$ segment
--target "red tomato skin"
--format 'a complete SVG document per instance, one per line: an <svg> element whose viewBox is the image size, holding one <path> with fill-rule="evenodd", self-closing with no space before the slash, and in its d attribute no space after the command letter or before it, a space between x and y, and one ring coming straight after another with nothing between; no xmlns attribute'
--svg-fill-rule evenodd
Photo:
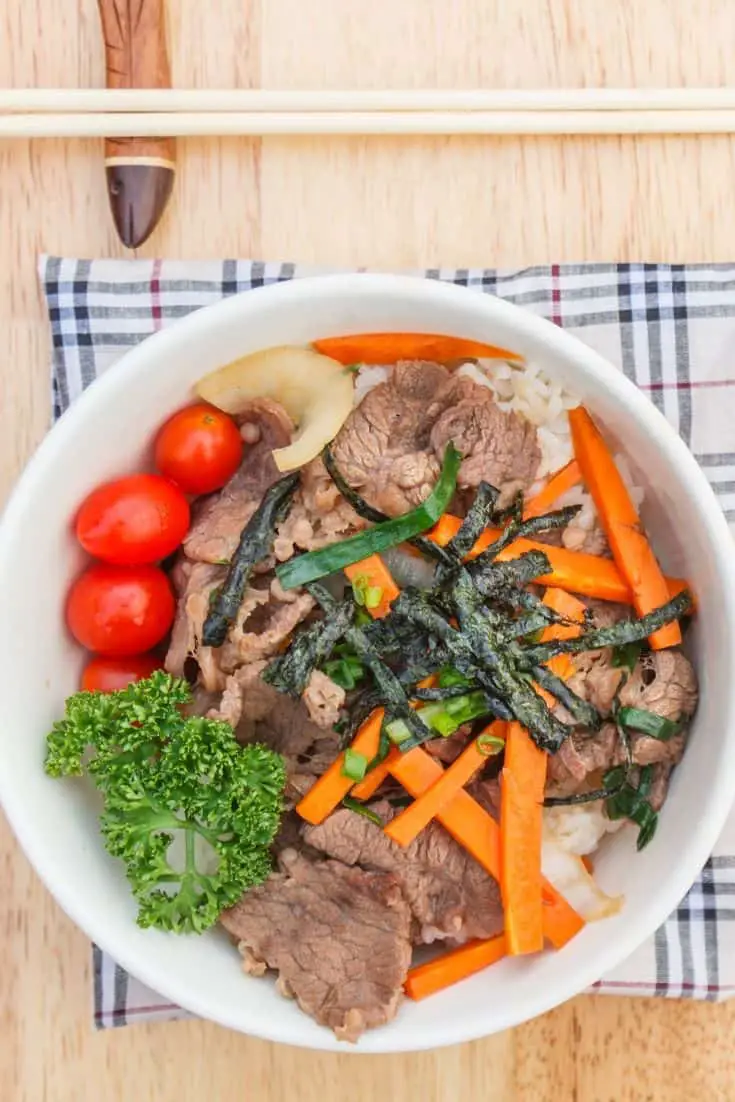
<svg viewBox="0 0 735 1102"><path fill-rule="evenodd" d="M161 660L154 655L143 654L117 658L98 655L92 658L83 671L80 688L85 691L111 692L124 688L128 685L148 677L162 666Z"/></svg>
<svg viewBox="0 0 735 1102"><path fill-rule="evenodd" d="M175 600L168 578L158 567L147 565L124 567L96 562L75 580L69 592L66 607L66 619L71 634L86 649L104 656L119 657L144 654L157 644L169 630L175 614Z"/></svg>
<svg viewBox="0 0 735 1102"><path fill-rule="evenodd" d="M153 563L165 558L178 548L188 531L190 520L189 504L180 489L158 474L135 474L99 486L82 503L76 518L76 535L83 548L95 558L117 565L137 565Z"/></svg>
<svg viewBox="0 0 735 1102"><path fill-rule="evenodd" d="M187 493L194 495L208 494L222 488L237 470L241 462L244 444L237 426L229 415L206 403L198 403L176 412L159 430L154 446L155 464L159 471Z"/></svg>

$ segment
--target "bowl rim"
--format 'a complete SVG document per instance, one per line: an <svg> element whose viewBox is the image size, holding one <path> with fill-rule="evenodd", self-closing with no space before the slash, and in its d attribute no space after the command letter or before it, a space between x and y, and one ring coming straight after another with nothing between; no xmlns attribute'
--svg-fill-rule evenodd
<svg viewBox="0 0 735 1102"><path fill-rule="evenodd" d="M466 306L471 295L489 325L505 323L581 369L598 387L612 393L620 403L633 408L639 420L650 428L680 482L687 484L699 497L722 586L722 607L731 641L735 635L735 572L729 528L708 481L687 447L659 410L625 375L583 342L544 319L491 294L423 277L360 273L303 277L246 291L194 311L135 345L80 395L47 434L19 477L0 518L0 578L13 576L8 535L23 514L26 501L42 491L45 472L65 452L76 430L95 409L103 414L113 406L115 394L144 372L146 364L192 333L215 328L232 316L243 319L266 308L331 296L383 296L388 292L400 298ZM723 704L723 744L730 744L729 764L714 778L706 806L677 865L668 869L649 905L624 934L606 947L592 965L576 965L567 979L549 992L540 992L530 1014L514 1013L499 1027L485 1021L446 1020L442 1039L416 1037L414 1044L393 1043L390 1027L366 1034L360 1044L348 1049L323 1028L319 1037L299 1038L290 1027L283 1029L252 1014L246 1032L263 1039L315 1049L367 1053L415 1051L474 1040L502 1028L511 1028L576 996L627 957L655 931L676 907L711 853L729 811L735 789L735 690ZM159 974L154 953L142 956L119 938L107 938L104 921L79 903L66 886L62 868L53 867L45 860L42 833L34 829L32 815L11 782L12 770L0 770L0 801L20 845L43 882L67 915L96 943L130 973L188 1011L245 1033L246 1026L204 999L192 998L171 973Z"/></svg>

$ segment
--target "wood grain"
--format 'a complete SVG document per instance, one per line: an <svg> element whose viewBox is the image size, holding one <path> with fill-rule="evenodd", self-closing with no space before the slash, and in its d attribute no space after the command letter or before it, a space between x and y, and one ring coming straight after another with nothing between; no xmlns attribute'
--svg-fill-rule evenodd
<svg viewBox="0 0 735 1102"><path fill-rule="evenodd" d="M143 254L191 257L236 255L391 268L436 264L529 264L548 260L735 260L735 214L731 200L735 144L730 138L532 140L223 140L182 142L176 198ZM0 902L0 1095L4 1102L195 1102L245 1097L264 1102L372 1102L375 1097L443 1102L496 1099L506 1102L682 1102L698 1091L717 1101L733 1099L735 1005L584 997L510 1033L435 1053L379 1058L332 1056L278 1048L198 1022L132 1027L95 1036L90 1023L89 947L43 889L6 830L0 839L3 893ZM247 0L220 0L203 14L202 0L168 0L172 71L178 85L287 87L665 85L735 83L732 0L557 0ZM48 334L34 271L39 250L91 256L124 254L110 222L99 143L38 142L0 145L0 244L6 278L0 283L0 325L6 348L0 363L0 497L5 495L48 422ZM4 85L101 85L105 77L95 0L29 0L0 6L0 83Z"/></svg>

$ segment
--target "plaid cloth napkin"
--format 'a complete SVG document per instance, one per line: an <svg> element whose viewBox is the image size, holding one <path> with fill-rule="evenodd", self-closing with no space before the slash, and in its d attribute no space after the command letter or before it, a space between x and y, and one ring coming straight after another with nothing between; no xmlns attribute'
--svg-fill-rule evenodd
<svg viewBox="0 0 735 1102"><path fill-rule="evenodd" d="M512 271L433 269L420 274L505 298L564 327L611 361L644 390L682 436L705 471L733 528L735 524L735 363L735 265L703 265L599 264L540 267ZM193 310L254 287L316 273L298 265L229 260L210 262L77 260L42 257L39 270L48 305L53 341L53 412L56 419L93 380L140 340ZM656 934L620 967L593 986L593 992L721 1000L735 993L735 811L714 852L687 896ZM94 1023L102 1029L138 1021L185 1017L186 1013L140 983L95 946L94 951Z"/></svg>

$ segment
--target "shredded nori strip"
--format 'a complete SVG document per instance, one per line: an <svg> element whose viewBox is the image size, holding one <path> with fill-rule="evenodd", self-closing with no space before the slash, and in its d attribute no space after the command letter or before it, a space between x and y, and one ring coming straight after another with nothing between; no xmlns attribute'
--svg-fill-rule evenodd
<svg viewBox="0 0 735 1102"><path fill-rule="evenodd" d="M692 599L688 589L682 592L663 605L637 620L622 620L615 624L585 632L575 638L549 641L527 649L525 653L526 662L534 665L546 662L557 655L563 653L570 654L599 649L609 646L619 646L647 638L661 627L677 619L689 610L692 604Z"/></svg>
<svg viewBox="0 0 735 1102"><path fill-rule="evenodd" d="M261 674L262 679L277 689L294 697L299 697L305 690L312 672L331 656L332 652L354 620L356 609L354 602L348 599L339 603L329 615L296 634L287 650L281 655L273 659Z"/></svg>
<svg viewBox="0 0 735 1102"><path fill-rule="evenodd" d="M487 482L481 481L476 492L474 499L457 533L447 545L447 550L458 560L464 559L470 552L485 529L491 525L495 512L495 508L499 495L499 491Z"/></svg>
<svg viewBox="0 0 735 1102"><path fill-rule="evenodd" d="M414 699L427 702L447 700L466 695L474 690L475 687L471 684L460 684L443 687L438 686L421 688L416 687L411 694Z"/></svg>
<svg viewBox="0 0 735 1102"><path fill-rule="evenodd" d="M488 556L486 550L465 566L478 592L487 597L494 597L497 592L510 588L516 590L531 583L538 577L551 572L551 567L547 556L541 551L535 550L526 552L514 559L504 562L495 562L493 556Z"/></svg>
<svg viewBox="0 0 735 1102"><path fill-rule="evenodd" d="M369 641L361 628L350 626L345 632L343 637L372 675L387 716L402 719L414 734L420 734L425 728L411 707L403 686L396 675L385 663ZM339 604L324 587L318 583L309 583L306 588L328 614L333 616Z"/></svg>
<svg viewBox="0 0 735 1102"><path fill-rule="evenodd" d="M344 749L351 744L355 735L362 724L382 703L380 694L372 687L363 691L351 706L345 722L340 729L340 749ZM378 762L374 761L368 765L368 770Z"/></svg>
<svg viewBox="0 0 735 1102"><path fill-rule="evenodd" d="M269 487L255 512L243 529L224 582L211 606L203 626L202 644L211 647L222 646L240 608L250 576L254 567L271 553L275 536L276 527L287 515L300 479L299 471L287 474Z"/></svg>
<svg viewBox="0 0 735 1102"><path fill-rule="evenodd" d="M557 700L573 717L577 722L594 730L598 730L602 724L602 716L594 706L577 695L567 684L564 680L558 677L545 666L536 666L533 670L533 674L536 681L541 687L552 694Z"/></svg>
<svg viewBox="0 0 735 1102"><path fill-rule="evenodd" d="M482 553L489 559L493 559L506 547L517 539L530 537L541 532L565 528L581 509L581 505L577 505L550 512L538 517L534 517L524 521L514 516L499 537Z"/></svg>
<svg viewBox="0 0 735 1102"><path fill-rule="evenodd" d="M427 596L412 589L405 589L394 602L395 611L442 639L450 653L452 661L459 671L472 676L478 667L490 675L490 683L477 677L484 689L486 684L492 697L506 713L510 711L529 731L538 745L550 752L556 752L569 733L569 729L552 715L544 701L512 667L507 648L493 643L493 620L503 619L487 609L480 610L476 603L477 598L469 576L455 579L453 592L461 633L452 627L431 605Z"/></svg>
<svg viewBox="0 0 735 1102"><path fill-rule="evenodd" d="M490 670L500 698L506 702L518 721L523 724L539 747L551 753L556 752L569 734L569 728L552 714L545 702L514 668L512 654L497 641L497 633L493 632L491 618L487 611L478 607L476 593L472 587L471 578L459 578L453 592L461 631L484 667Z"/></svg>
<svg viewBox="0 0 735 1102"><path fill-rule="evenodd" d="M622 785L593 790L587 792L571 794L563 797L545 797L543 806L548 808L555 807L573 806L592 802L613 797L620 792Z"/></svg>

